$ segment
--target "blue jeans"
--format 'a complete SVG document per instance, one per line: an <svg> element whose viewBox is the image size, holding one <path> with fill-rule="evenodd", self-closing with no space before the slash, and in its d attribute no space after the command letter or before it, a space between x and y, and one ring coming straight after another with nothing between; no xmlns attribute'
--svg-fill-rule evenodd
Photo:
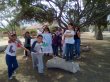
<svg viewBox="0 0 110 82"><path fill-rule="evenodd" d="M18 67L18 63L16 59L16 56L14 56L6 55L6 63L8 67L8 77L10 78L14 72Z"/></svg>
<svg viewBox="0 0 110 82"><path fill-rule="evenodd" d="M66 43L66 49L65 47L66 51L66 61L73 60L74 56L74 44L70 44Z"/></svg>
<svg viewBox="0 0 110 82"><path fill-rule="evenodd" d="M52 45L53 50L53 54L56 56L58 56L58 46L56 45Z"/></svg>
<svg viewBox="0 0 110 82"><path fill-rule="evenodd" d="M37 57L38 65L37 63L38 69L38 73L44 73L44 65L43 58L44 54L42 53L40 53L36 55Z"/></svg>
<svg viewBox="0 0 110 82"><path fill-rule="evenodd" d="M80 57L80 39L75 39L75 53L77 57Z"/></svg>

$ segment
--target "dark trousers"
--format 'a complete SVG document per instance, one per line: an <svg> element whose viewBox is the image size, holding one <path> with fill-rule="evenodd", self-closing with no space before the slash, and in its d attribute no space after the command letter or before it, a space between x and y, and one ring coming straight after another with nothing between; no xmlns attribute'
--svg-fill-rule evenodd
<svg viewBox="0 0 110 82"><path fill-rule="evenodd" d="M52 45L53 50L53 54L56 56L58 56L58 46L56 45Z"/></svg>
<svg viewBox="0 0 110 82"><path fill-rule="evenodd" d="M59 44L58 47L58 51L60 48L60 55L62 55L62 44Z"/></svg>
<svg viewBox="0 0 110 82"><path fill-rule="evenodd" d="M29 56L30 53L25 50L25 56ZM24 47L27 49L30 51L31 51L31 47Z"/></svg>
<svg viewBox="0 0 110 82"><path fill-rule="evenodd" d="M6 63L8 67L8 77L10 78L14 72L18 67L18 63L16 59L16 56L14 56L6 55Z"/></svg>
<svg viewBox="0 0 110 82"><path fill-rule="evenodd" d="M80 39L75 39L75 53L77 57L80 57Z"/></svg>
<svg viewBox="0 0 110 82"><path fill-rule="evenodd" d="M74 56L74 44L70 44L66 43L66 61L73 60Z"/></svg>

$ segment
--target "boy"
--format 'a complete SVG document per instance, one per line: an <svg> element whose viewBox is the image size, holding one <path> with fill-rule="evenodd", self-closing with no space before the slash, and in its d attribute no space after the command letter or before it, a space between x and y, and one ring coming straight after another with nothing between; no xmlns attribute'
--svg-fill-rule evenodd
<svg viewBox="0 0 110 82"><path fill-rule="evenodd" d="M44 50L43 49L45 45L43 43L43 36L42 35L38 35L37 37L37 41L33 50L34 55L36 56L37 60L36 62L39 62L37 63L38 69L38 73L43 74L44 72L44 66L43 59L44 51L43 53Z"/></svg>
<svg viewBox="0 0 110 82"><path fill-rule="evenodd" d="M6 62L8 69L8 77L10 81L12 79L12 75L16 72L15 71L18 67L18 63L16 57L17 44L18 44L16 40L17 40L16 34L12 34L9 39L8 44L8 45L5 51L6 55ZM21 47L27 51L30 51L25 48L21 46Z"/></svg>
<svg viewBox="0 0 110 82"><path fill-rule="evenodd" d="M68 30L66 30L63 36L65 38L63 38L65 43L66 49L65 47L66 53L66 61L72 61L74 57L74 42L75 44L74 36L75 34L73 29L73 25L74 24L70 23L68 25Z"/></svg>

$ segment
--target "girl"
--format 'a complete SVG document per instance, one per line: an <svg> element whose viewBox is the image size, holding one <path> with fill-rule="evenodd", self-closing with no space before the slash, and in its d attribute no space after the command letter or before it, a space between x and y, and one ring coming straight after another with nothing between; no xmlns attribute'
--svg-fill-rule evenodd
<svg viewBox="0 0 110 82"><path fill-rule="evenodd" d="M25 49L26 48L29 50L31 49L31 40L30 33L28 32L26 32L24 36L25 40L24 47L25 45ZM29 55L28 56L29 53L25 50L25 57L28 57ZM26 58L26 59L27 59L28 58Z"/></svg>
<svg viewBox="0 0 110 82"><path fill-rule="evenodd" d="M73 39L75 32L74 34L73 25L74 24L70 23L68 25L68 30L66 30L63 36L64 38L63 37L65 44L66 48L65 46L66 54L66 61L72 61L74 57L74 42L75 44L74 37Z"/></svg>
<svg viewBox="0 0 110 82"><path fill-rule="evenodd" d="M52 37L52 44L53 52L54 56L58 56L58 38L56 34L54 33Z"/></svg>
<svg viewBox="0 0 110 82"><path fill-rule="evenodd" d="M58 28L58 32L57 30L56 34L58 38L58 48L60 51L60 55L62 55L62 29L60 28Z"/></svg>
<svg viewBox="0 0 110 82"><path fill-rule="evenodd" d="M17 40L16 34L12 34L9 38L8 45L5 51L6 55L6 62L8 69L8 78L11 79L12 79L12 76L17 68L18 68L18 65L16 57L17 43L16 39ZM21 47L27 51L30 51L28 50L22 46Z"/></svg>
<svg viewBox="0 0 110 82"><path fill-rule="evenodd" d="M75 43L75 56L76 54L77 59L80 59L80 31L79 27L75 27L75 37L74 35Z"/></svg>
<svg viewBox="0 0 110 82"><path fill-rule="evenodd" d="M53 50L52 52L52 36L48 27L46 26L44 29L42 34L43 38L43 42L44 42L46 46L44 50L44 53L47 54L47 55L52 54Z"/></svg>

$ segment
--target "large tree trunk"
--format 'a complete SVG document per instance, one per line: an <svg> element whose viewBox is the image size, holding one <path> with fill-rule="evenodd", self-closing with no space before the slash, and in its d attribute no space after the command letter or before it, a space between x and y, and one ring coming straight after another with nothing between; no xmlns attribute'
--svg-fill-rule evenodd
<svg viewBox="0 0 110 82"><path fill-rule="evenodd" d="M101 26L98 26L96 36L96 40L103 40L103 36Z"/></svg>

